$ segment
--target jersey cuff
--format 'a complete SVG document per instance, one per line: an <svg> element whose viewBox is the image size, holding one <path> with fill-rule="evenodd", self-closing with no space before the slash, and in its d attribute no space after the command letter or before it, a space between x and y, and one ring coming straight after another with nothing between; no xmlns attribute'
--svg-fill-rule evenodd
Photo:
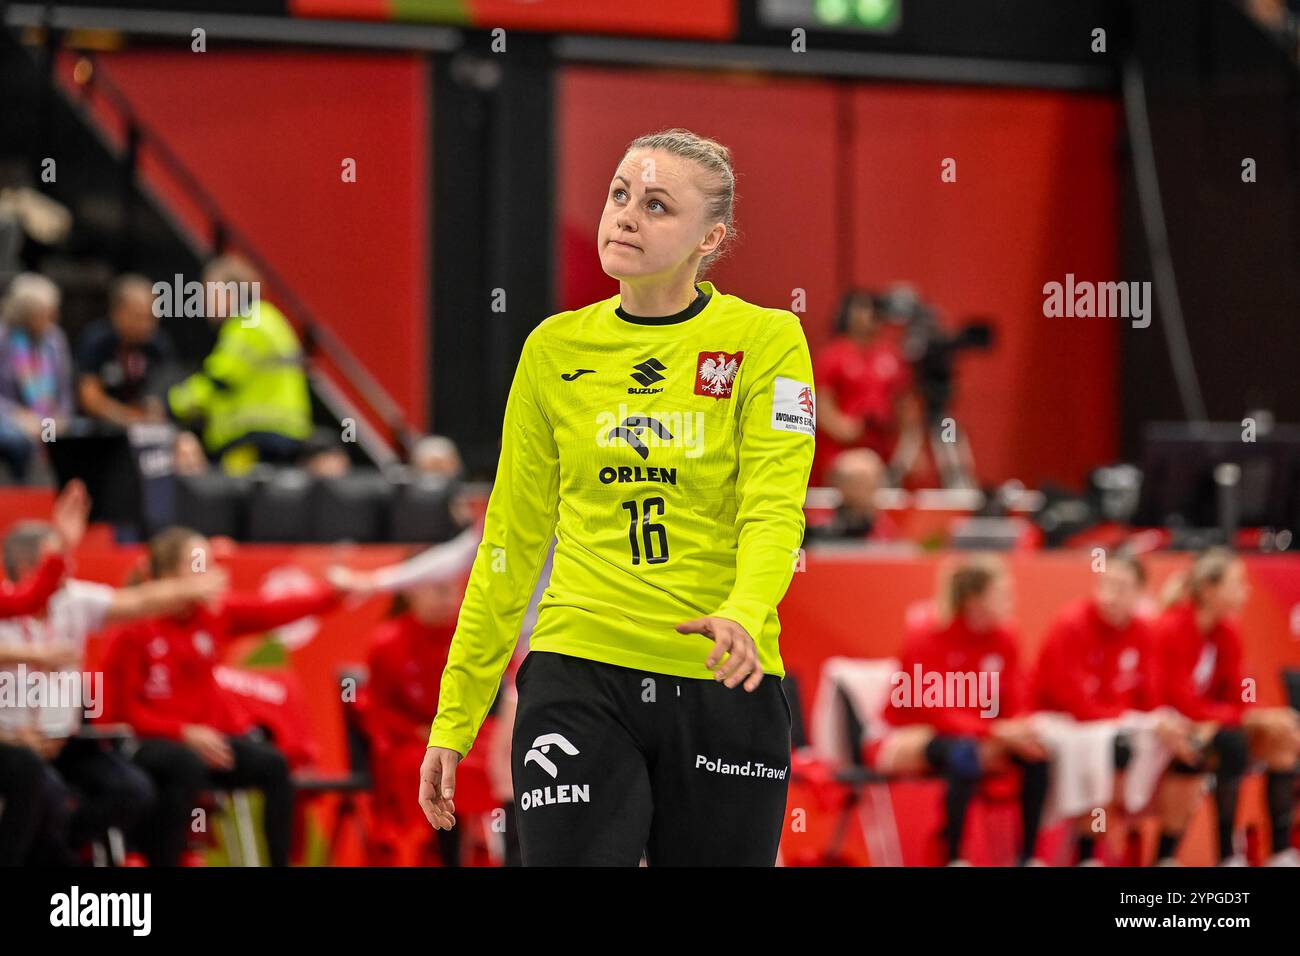
<svg viewBox="0 0 1300 956"><path fill-rule="evenodd" d="M441 747L457 751L463 759L468 753L472 746L474 738L472 736L436 730L431 730L428 747Z"/></svg>

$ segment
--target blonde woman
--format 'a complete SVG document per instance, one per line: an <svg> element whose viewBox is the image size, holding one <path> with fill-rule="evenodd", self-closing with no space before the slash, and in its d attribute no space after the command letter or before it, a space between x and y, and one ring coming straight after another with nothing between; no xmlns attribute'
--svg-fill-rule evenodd
<svg viewBox="0 0 1300 956"><path fill-rule="evenodd" d="M1022 864L1040 865L1035 849L1048 787L1047 751L1025 715L1029 704L1027 682L1019 655L1020 640L1013 623L1014 585L1004 562L995 555L972 555L964 557L942 575L938 613L910 628L883 718L893 729L868 745L867 758L880 772L891 775L936 774L946 782L943 840L947 865L966 865L962 850L967 813L981 776L1018 769L1021 779L1022 834L1019 859ZM942 693L921 695L918 690L928 682Z"/></svg>
<svg viewBox="0 0 1300 956"><path fill-rule="evenodd" d="M1180 786L1199 791L1201 774L1214 773L1220 864L1244 865L1244 857L1236 851L1233 838L1241 777L1253 763L1267 769L1267 796L1272 838L1270 865L1300 866L1300 855L1290 844L1297 759L1300 755L1300 715L1289 707L1264 708L1246 701L1242 638L1236 620L1250 595L1245 563L1226 548L1212 548L1197 556L1189 568L1171 579L1164 595L1166 608L1155 627L1163 699L1193 722L1197 754L1192 760L1177 760L1170 769L1181 776ZM1191 811L1169 824L1162 836L1160 857L1172 857Z"/></svg>
<svg viewBox="0 0 1300 956"><path fill-rule="evenodd" d="M629 865L750 865L773 865L781 833L788 781L790 712L783 690L777 607L791 580L805 524L802 508L814 450L815 404L810 356L799 319L788 311L751 304L701 279L733 234L735 175L727 147L686 130L675 129L636 138L618 161L606 191L597 237L601 267L619 282L619 295L544 320L526 339L507 402L498 471L451 651L421 773L420 802L433 827L453 826L456 764L469 749L495 695L553 534L557 539L552 572L520 671L511 769L524 865Z"/></svg>

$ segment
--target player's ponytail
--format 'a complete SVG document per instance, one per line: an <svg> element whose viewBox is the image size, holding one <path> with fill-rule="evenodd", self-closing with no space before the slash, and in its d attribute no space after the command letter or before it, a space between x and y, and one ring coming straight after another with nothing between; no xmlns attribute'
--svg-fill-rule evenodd
<svg viewBox="0 0 1300 956"><path fill-rule="evenodd" d="M624 155L636 149L659 150L694 162L704 169L706 175L698 184L708 203L706 218L711 223L722 222L728 231L719 246L701 260L696 280L702 278L732 244L737 235L734 218L736 176L733 168L730 150L724 145L683 128L673 128L640 136L630 142Z"/></svg>

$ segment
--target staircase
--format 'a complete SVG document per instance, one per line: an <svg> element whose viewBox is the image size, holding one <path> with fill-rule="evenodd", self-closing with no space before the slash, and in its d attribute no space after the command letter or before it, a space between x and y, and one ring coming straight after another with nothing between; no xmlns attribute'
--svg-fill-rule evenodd
<svg viewBox="0 0 1300 956"><path fill-rule="evenodd" d="M66 49L57 30L30 30L23 34L0 26L0 187L30 186L65 206L73 215L72 233L55 247L27 243L23 266L47 274L63 291L62 325L73 344L87 324L107 313L107 288L114 275L130 271L158 279L199 276L204 261L221 252L236 252L260 270L268 299L278 305L295 325L308 357L308 373L317 424L334 429L347 417L358 423L356 444L349 446L358 462L382 466L405 460L417 435L397 405L332 332L318 321L257 250L254 238L242 235L226 220L218 204L157 135L133 111L129 102L99 67L93 51ZM161 321L183 358L196 367L214 343L215 331L205 322L172 317ZM183 224L160 194L185 204L188 220L206 223L201 235ZM46 158L55 159L53 182L41 181ZM147 163L149 181L141 174Z"/></svg>

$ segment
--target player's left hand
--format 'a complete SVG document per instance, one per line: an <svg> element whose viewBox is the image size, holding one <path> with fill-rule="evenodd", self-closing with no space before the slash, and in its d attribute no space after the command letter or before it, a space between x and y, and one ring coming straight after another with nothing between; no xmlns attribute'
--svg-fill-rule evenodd
<svg viewBox="0 0 1300 956"><path fill-rule="evenodd" d="M676 630L681 633L696 633L705 635L714 641L714 647L706 662L706 667L715 672L715 678L729 688L733 688L742 682L746 692L753 692L760 684L763 674L754 640L740 624L727 618L706 616L678 624Z"/></svg>

